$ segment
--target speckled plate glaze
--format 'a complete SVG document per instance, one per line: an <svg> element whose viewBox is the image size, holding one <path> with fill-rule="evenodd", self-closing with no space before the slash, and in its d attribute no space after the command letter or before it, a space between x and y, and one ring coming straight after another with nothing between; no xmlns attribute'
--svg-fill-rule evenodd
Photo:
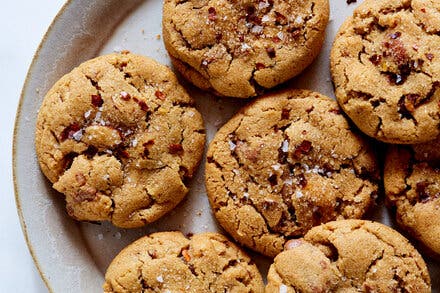
<svg viewBox="0 0 440 293"><path fill-rule="evenodd" d="M185 233L196 233L206 231L221 231L211 213L203 182L203 161L196 176L192 181L189 196L175 210L158 222L141 229L128 230L115 228L107 222L102 224L78 223L68 217L65 210L63 197L53 190L39 168L34 147L34 135L37 112L45 94L56 80L82 62L98 55L115 51L128 50L151 57L164 64L171 65L161 39L161 14L162 2L158 0L114 0L100 1L76 0L67 2L57 16L43 39L31 65L23 90L17 114L14 139L13 166L17 207L25 237L32 255L42 277L50 292L100 292L105 270L112 259L123 247L141 236L155 231L180 230ZM290 82L294 87L312 89L334 98L329 69L329 53L333 39L340 25L358 4L347 5L344 1L331 0L331 16L324 47L316 61L301 75ZM208 141L212 139L217 129L233 115L245 102L231 99L218 99L184 84L190 93L196 98L198 110L202 112L206 124ZM429 265L434 291L440 293L440 265L431 261ZM378 208L373 218L394 227L385 208ZM266 274L270 260L251 253L258 264L262 274Z"/></svg>

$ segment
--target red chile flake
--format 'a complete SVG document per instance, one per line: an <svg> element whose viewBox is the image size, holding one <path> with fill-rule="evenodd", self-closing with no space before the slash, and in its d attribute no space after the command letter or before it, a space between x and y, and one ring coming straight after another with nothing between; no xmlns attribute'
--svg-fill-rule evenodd
<svg viewBox="0 0 440 293"><path fill-rule="evenodd" d="M149 108L148 108L147 104L143 101L137 101L137 102L140 107L142 111L147 112Z"/></svg>
<svg viewBox="0 0 440 293"><path fill-rule="evenodd" d="M298 157L299 156L304 154L308 154L312 149L312 144L310 141L306 140L304 140L297 146L296 147L294 154L294 155Z"/></svg>
<svg viewBox="0 0 440 293"><path fill-rule="evenodd" d="M69 139L73 138L73 135L80 130L80 127L78 123L74 123L68 126L61 132L60 136L60 140L63 141L67 139Z"/></svg>
<svg viewBox="0 0 440 293"><path fill-rule="evenodd" d="M208 18L211 22L212 21L216 20L217 16L216 15L216 11L214 7L209 7L208 10Z"/></svg>
<svg viewBox="0 0 440 293"><path fill-rule="evenodd" d="M122 91L121 93L120 91L120 96L122 100L126 101L130 100L131 97L130 94L124 91Z"/></svg>
<svg viewBox="0 0 440 293"><path fill-rule="evenodd" d="M426 189L430 184L430 183L426 181L421 181L423 182L418 182L416 185L416 192L420 201L422 202L426 202L429 201L430 197L430 196Z"/></svg>
<svg viewBox="0 0 440 293"><path fill-rule="evenodd" d="M281 114L281 119L289 119L290 115L290 109L283 108Z"/></svg>
<svg viewBox="0 0 440 293"><path fill-rule="evenodd" d="M170 154L178 154L183 152L183 148L181 144L170 144L168 148Z"/></svg>
<svg viewBox="0 0 440 293"><path fill-rule="evenodd" d="M268 178L268 180L271 186L275 186L277 183L277 176L274 174L272 175Z"/></svg>
<svg viewBox="0 0 440 293"><path fill-rule="evenodd" d="M414 112L415 111L415 107L419 104L420 98L421 98L420 95L416 94L410 94L405 96L405 100L404 104L406 109L410 112Z"/></svg>
<svg viewBox="0 0 440 293"><path fill-rule="evenodd" d="M165 96L166 97L164 93L161 91L157 90L155 93L155 95L158 99L163 100L165 100Z"/></svg>
<svg viewBox="0 0 440 293"><path fill-rule="evenodd" d="M382 57L379 55L376 54L374 55L369 58L370 62L371 62L375 65L377 66L378 65L381 63Z"/></svg>
<svg viewBox="0 0 440 293"><path fill-rule="evenodd" d="M269 57L271 58L275 58L276 56L275 49L273 47L269 47L265 49L267 50L266 51Z"/></svg>
<svg viewBox="0 0 440 293"><path fill-rule="evenodd" d="M101 96L101 95L97 94L99 95L91 95L91 102L93 106L98 107L98 108L102 106L103 102L103 100Z"/></svg>
<svg viewBox="0 0 440 293"><path fill-rule="evenodd" d="M426 58L430 61L432 61L434 57L435 56L431 53L427 53L426 55L425 53Z"/></svg>
<svg viewBox="0 0 440 293"><path fill-rule="evenodd" d="M287 20L286 16L283 15L283 14L276 11L275 12L276 22L281 24L285 24Z"/></svg>
<svg viewBox="0 0 440 293"><path fill-rule="evenodd" d="M307 180L304 175L305 174L299 174L297 178L298 181L298 185L303 189L307 186Z"/></svg>
<svg viewBox="0 0 440 293"><path fill-rule="evenodd" d="M281 42L281 40L278 36L275 36L270 39L275 43L277 43Z"/></svg>
<svg viewBox="0 0 440 293"><path fill-rule="evenodd" d="M255 65L257 70L260 70L265 68L265 65L261 63L256 63L256 65Z"/></svg>

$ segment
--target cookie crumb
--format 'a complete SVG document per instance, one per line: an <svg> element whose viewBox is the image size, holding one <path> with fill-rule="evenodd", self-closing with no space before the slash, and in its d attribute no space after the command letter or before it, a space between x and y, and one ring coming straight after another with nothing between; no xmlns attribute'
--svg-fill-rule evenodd
<svg viewBox="0 0 440 293"><path fill-rule="evenodd" d="M356 0L346 0L347 4L357 3L356 2L358 1Z"/></svg>

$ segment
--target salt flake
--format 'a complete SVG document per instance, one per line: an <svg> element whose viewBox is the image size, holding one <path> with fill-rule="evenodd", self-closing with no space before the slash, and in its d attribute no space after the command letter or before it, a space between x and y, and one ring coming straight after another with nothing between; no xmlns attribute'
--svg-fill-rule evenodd
<svg viewBox="0 0 440 293"><path fill-rule="evenodd" d="M287 287L286 285L282 284L281 284L279 288L279 293L287 293L288 288Z"/></svg>

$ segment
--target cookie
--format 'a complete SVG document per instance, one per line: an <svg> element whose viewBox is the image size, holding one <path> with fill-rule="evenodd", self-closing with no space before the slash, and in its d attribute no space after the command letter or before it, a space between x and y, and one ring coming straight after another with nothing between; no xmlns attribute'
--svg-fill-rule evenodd
<svg viewBox="0 0 440 293"><path fill-rule="evenodd" d="M139 227L156 220L172 209L184 198L188 191L186 180L192 177L201 159L204 147L205 137L202 117L193 105L193 101L178 83L175 76L170 69L146 57L127 53L102 56L83 63L61 78L47 93L38 114L35 140L38 159L41 169L56 190L64 194L69 215L78 220L91 221L107 220L120 227Z"/></svg>
<svg viewBox="0 0 440 293"><path fill-rule="evenodd" d="M342 220L325 224L314 228L307 233L303 239L292 240L286 243L286 250L278 255L269 269L266 292L400 292L431 292L430 278L425 262L417 251L404 237L394 230L382 224L368 221L356 220Z"/></svg>
<svg viewBox="0 0 440 293"><path fill-rule="evenodd" d="M206 172L206 184L207 192L214 214L223 228L242 244L265 255L273 257L280 252L288 239L302 236L312 227L335 219L360 218L374 202L378 188L378 167L375 154L369 142L354 131L340 110L336 101L317 93L304 90L285 90L259 99L245 107L220 129L210 144L207 155Z"/></svg>
<svg viewBox="0 0 440 293"><path fill-rule="evenodd" d="M213 233L203 233L187 238L179 232L161 232L146 236L136 241L125 248L117 255L108 268L105 277L103 288L105 293L116 292L264 292L264 284L261 276L256 266L246 254L221 234Z"/></svg>
<svg viewBox="0 0 440 293"><path fill-rule="evenodd" d="M229 1L225 0L201 1L192 0L188 1L165 0L163 10L163 40L175 67L186 78L200 88L211 91L218 95L242 98L252 97L297 75L305 69L319 53L324 40L329 14L329 0L289 0Z"/></svg>
<svg viewBox="0 0 440 293"><path fill-rule="evenodd" d="M388 204L395 212L398 224L412 236L422 243L428 250L440 256L440 171L440 151L438 148L440 142L440 138L431 142L409 146L390 146L387 152L384 173L384 185Z"/></svg>
<svg viewBox="0 0 440 293"><path fill-rule="evenodd" d="M338 101L342 108L360 129L368 135L384 142L400 144L413 144L434 140L440 133L440 103L440 2L420 0L365 0L344 23L337 34L331 53L331 70Z"/></svg>

